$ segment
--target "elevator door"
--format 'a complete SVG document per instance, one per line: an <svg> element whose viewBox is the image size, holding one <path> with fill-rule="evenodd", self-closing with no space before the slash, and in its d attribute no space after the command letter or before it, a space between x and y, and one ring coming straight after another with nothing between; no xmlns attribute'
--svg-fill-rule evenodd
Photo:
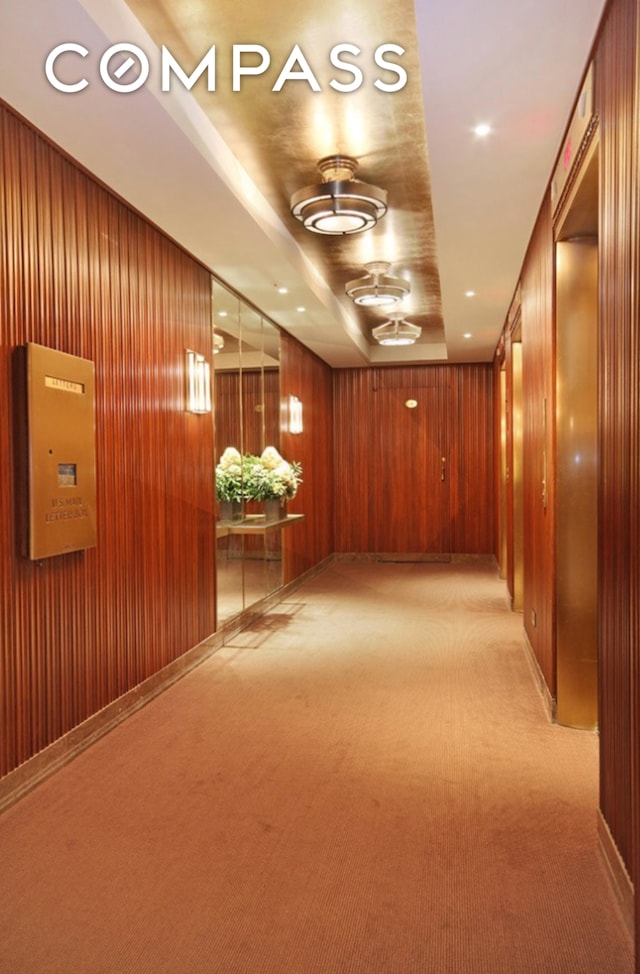
<svg viewBox="0 0 640 974"><path fill-rule="evenodd" d="M375 440L374 526L375 552L422 556L437 555L444 556L450 553L450 512L449 491L450 475L448 404L447 391L437 387L379 389L374 396L373 428Z"/></svg>
<svg viewBox="0 0 640 974"><path fill-rule="evenodd" d="M557 311L557 386L556 565L557 587L557 712L560 724L592 730L597 724L598 598L597 531L598 451L597 354L598 289L597 278L598 243L592 237L558 243L556 249Z"/></svg>

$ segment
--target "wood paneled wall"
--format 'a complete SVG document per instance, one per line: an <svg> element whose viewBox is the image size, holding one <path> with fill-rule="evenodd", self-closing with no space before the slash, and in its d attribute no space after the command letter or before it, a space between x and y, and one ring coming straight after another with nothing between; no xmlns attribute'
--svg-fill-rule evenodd
<svg viewBox="0 0 640 974"><path fill-rule="evenodd" d="M640 578L638 571L640 486L639 482L640 390L638 366L640 209L638 144L640 100L638 94L638 6L636 0L617 0L609 9L596 53L596 95L600 126L600 236L599 243L600 319L599 374L600 390L599 609L601 785L601 809L634 882L639 878L637 819L640 800L638 745L640 602Z"/></svg>
<svg viewBox="0 0 640 974"><path fill-rule="evenodd" d="M493 378L491 365L432 365L339 370L334 374L335 518L337 552L471 553L481 554L494 552L493 473L492 425L493 421ZM440 486L440 456L430 454L441 450L444 458L445 496ZM429 485L422 481L422 471L429 466L437 476ZM404 406L409 398L419 402L414 414ZM388 460L388 470L380 470L380 457ZM408 534L401 528L408 523L411 529Z"/></svg>
<svg viewBox="0 0 640 974"><path fill-rule="evenodd" d="M449 367L454 373L452 412L452 465L450 473L456 508L452 528L452 553L494 554L493 539L494 534L493 515L494 504L493 489L493 453L491 437L493 425L493 378L491 365L462 365Z"/></svg>
<svg viewBox="0 0 640 974"><path fill-rule="evenodd" d="M273 444L278 445L280 438L280 377L278 368L242 370L242 386L239 370L214 371L214 388L216 453L218 458L228 446L234 447L242 453L260 454L266 446Z"/></svg>
<svg viewBox="0 0 640 974"><path fill-rule="evenodd" d="M240 395L239 372L234 370L224 371L216 371L214 358L214 375L213 379L214 393L214 411L216 462L227 447L233 447L243 452L243 406Z"/></svg>
<svg viewBox="0 0 640 974"><path fill-rule="evenodd" d="M288 460L301 462L303 470L303 481L295 498L288 503L288 512L305 514L305 520L282 531L284 583L288 583L318 564L334 552L334 533L333 514L335 502L332 427L333 414L332 397L332 371L328 366L289 335L283 333L281 337L281 358L280 381L281 395L285 400L292 394L302 401L304 430L303 434L294 434L284 431L281 438L281 453Z"/></svg>
<svg viewBox="0 0 640 974"><path fill-rule="evenodd" d="M0 236L2 240L0 354L0 536L0 775L6 773L211 634L215 625L213 426L211 418L184 412L184 348L210 354L210 274L70 162L22 120L1 105ZM11 429L13 409L11 370L14 348L30 340L94 360L96 369L97 513L97 547L33 564L19 555Z"/></svg>
<svg viewBox="0 0 640 974"><path fill-rule="evenodd" d="M632 881L640 878L640 555L640 25L638 0L611 0L594 44L595 98L599 132L599 505L599 586L598 603L600 775L600 807L606 823ZM550 208L545 200L531 239L522 272L522 331L524 419L525 591L524 625L551 695L556 693L555 629L554 470L555 365L554 332L554 250ZM636 931L640 930L640 897L636 896ZM546 510L542 501L543 479L547 485ZM640 972L640 950L636 950L637 968Z"/></svg>
<svg viewBox="0 0 640 974"><path fill-rule="evenodd" d="M555 626L554 521L555 495L554 440L555 391L554 340L554 256L550 201L547 195L539 215L524 263L521 280L522 288L521 322L522 336L523 440L523 508L526 537L524 548L524 625L529 641L551 694L555 697L556 683L554 637Z"/></svg>

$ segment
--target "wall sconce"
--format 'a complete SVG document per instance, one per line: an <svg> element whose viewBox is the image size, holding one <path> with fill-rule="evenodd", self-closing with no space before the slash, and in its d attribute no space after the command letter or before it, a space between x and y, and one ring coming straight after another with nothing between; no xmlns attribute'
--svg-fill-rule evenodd
<svg viewBox="0 0 640 974"><path fill-rule="evenodd" d="M301 401L295 396L291 395L288 399L288 431L292 434L299 434L303 432L303 406Z"/></svg>
<svg viewBox="0 0 640 974"><path fill-rule="evenodd" d="M185 350L186 358L186 411L197 414L211 413L211 393L210 366L205 357L191 350Z"/></svg>

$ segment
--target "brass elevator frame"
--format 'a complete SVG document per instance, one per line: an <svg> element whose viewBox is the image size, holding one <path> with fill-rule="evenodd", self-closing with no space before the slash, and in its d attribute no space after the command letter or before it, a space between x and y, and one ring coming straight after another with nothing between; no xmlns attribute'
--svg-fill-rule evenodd
<svg viewBox="0 0 640 974"><path fill-rule="evenodd" d="M593 144L583 165L557 235L555 255L556 267L556 632L557 720L563 725L592 730L598 726L598 323L597 144Z"/></svg>
<svg viewBox="0 0 640 974"><path fill-rule="evenodd" d="M511 471L513 498L513 541L512 545L513 577L512 608L516 611L523 611L524 607L524 508L523 485L523 400L522 377L522 344L520 338L512 341L511 350L512 382L512 448Z"/></svg>
<svg viewBox="0 0 640 974"><path fill-rule="evenodd" d="M508 557L507 516L507 495L509 475L508 462L507 438L509 411L509 406L507 400L507 376L504 363L499 373L500 383L500 533L499 538L500 566L500 576L507 579L509 572Z"/></svg>

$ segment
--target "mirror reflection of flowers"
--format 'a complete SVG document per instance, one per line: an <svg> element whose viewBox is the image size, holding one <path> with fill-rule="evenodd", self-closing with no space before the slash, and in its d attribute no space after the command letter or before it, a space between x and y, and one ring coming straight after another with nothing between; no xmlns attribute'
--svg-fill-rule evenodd
<svg viewBox="0 0 640 974"><path fill-rule="evenodd" d="M243 457L235 447L227 447L220 458L215 470L216 497L218 501L235 502L254 500L262 501L275 499L284 500L293 499L302 480L302 467L297 461L289 462L283 459L274 446L268 446L259 457L246 453Z"/></svg>
<svg viewBox="0 0 640 974"><path fill-rule="evenodd" d="M216 497L218 501L231 502L239 502L244 499L243 484L243 460L238 450L233 447L227 447L220 458L215 471Z"/></svg>
<svg viewBox="0 0 640 974"><path fill-rule="evenodd" d="M285 500L292 499L296 495L298 488L302 482L302 466L296 461L285 461L274 446L268 446L259 457L246 457L247 464L245 468L247 496L257 500Z"/></svg>

